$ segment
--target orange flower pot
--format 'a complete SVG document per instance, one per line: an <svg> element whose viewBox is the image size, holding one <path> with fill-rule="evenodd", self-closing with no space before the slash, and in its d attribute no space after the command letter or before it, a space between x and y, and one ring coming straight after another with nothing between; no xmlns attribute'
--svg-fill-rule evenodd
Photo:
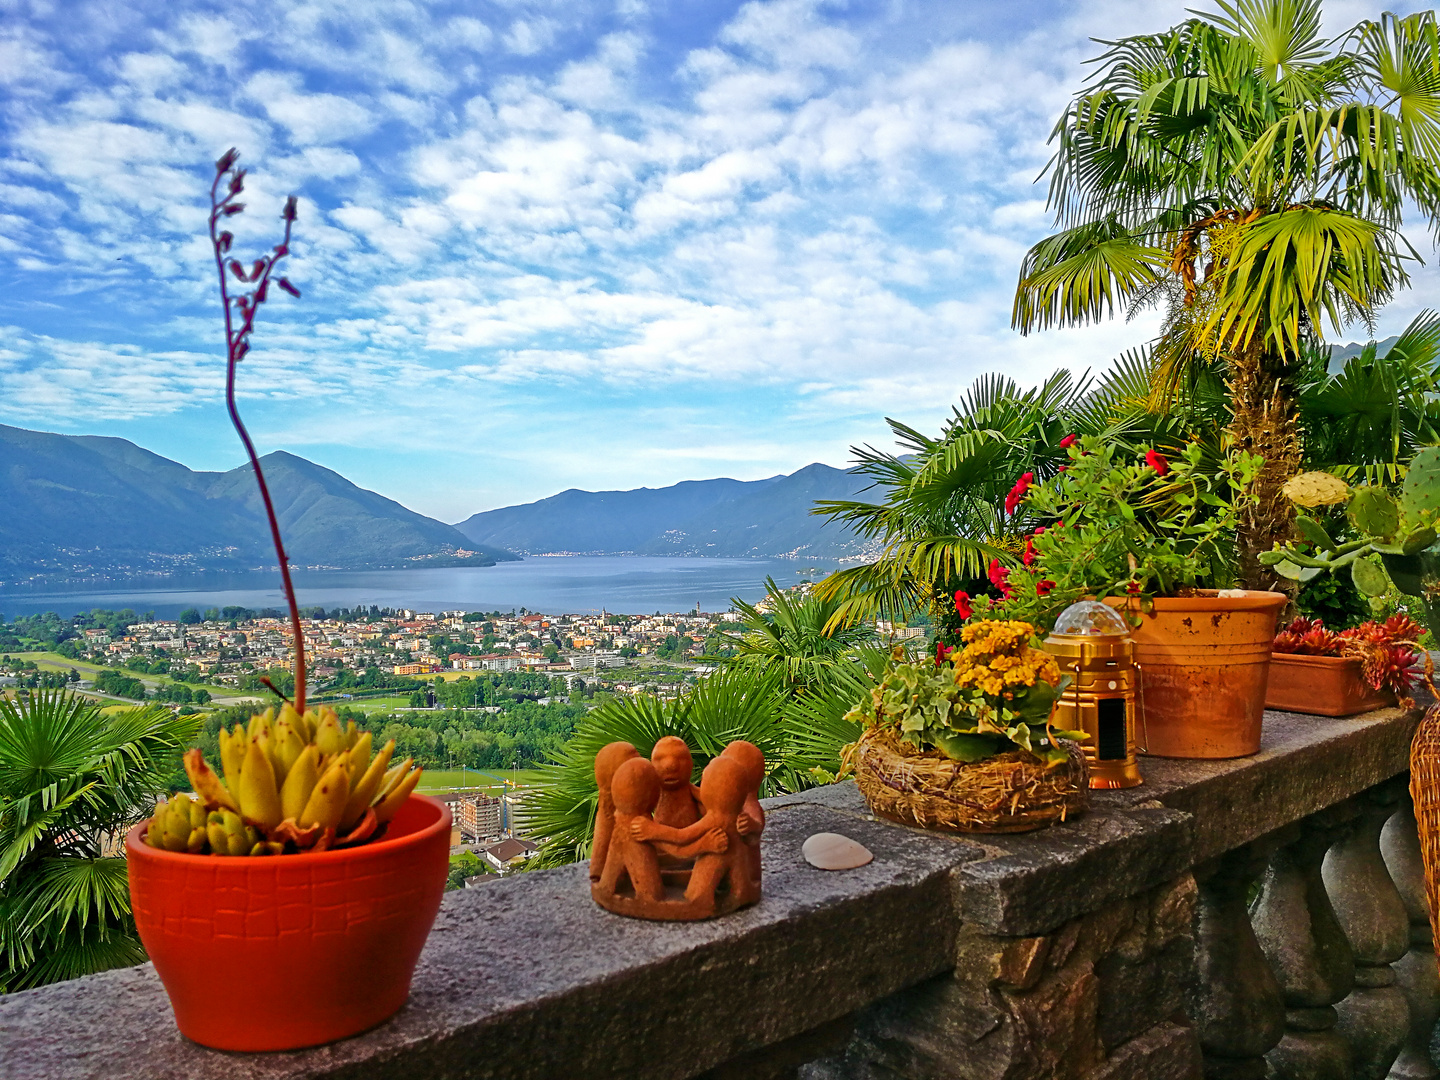
<svg viewBox="0 0 1440 1080"><path fill-rule="evenodd" d="M444 803L413 794L378 842L349 849L268 857L227 857L167 852L144 844L142 823L126 835L131 902L139 935L168 994L180 1032L201 1045L230 1051L276 1051L317 1045L354 1035L387 1019L405 1003L414 969L439 906L447 878L451 817Z"/></svg>
<svg viewBox="0 0 1440 1080"><path fill-rule="evenodd" d="M1213 590L1203 590L1193 597L1156 598L1150 611L1143 610L1139 602L1115 597L1106 600L1116 607L1129 607L1141 624L1131 630L1140 677L1141 731L1148 755L1192 759L1226 759L1258 753L1276 620L1287 599L1282 593L1249 591L1239 596L1221 597Z"/></svg>
<svg viewBox="0 0 1440 1080"><path fill-rule="evenodd" d="M1349 716L1396 704L1395 695L1374 688L1363 678L1361 661L1355 658L1276 653L1272 656L1266 700L1266 708L1308 714L1335 717Z"/></svg>

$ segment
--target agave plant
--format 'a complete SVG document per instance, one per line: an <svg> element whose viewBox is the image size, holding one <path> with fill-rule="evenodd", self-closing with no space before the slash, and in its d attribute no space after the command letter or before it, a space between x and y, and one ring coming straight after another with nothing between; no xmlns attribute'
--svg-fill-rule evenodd
<svg viewBox="0 0 1440 1080"><path fill-rule="evenodd" d="M200 716L176 716L162 706L144 706L106 716L99 705L65 690L32 692L28 700L0 700L0 992L16 991L145 960L131 920L125 858L110 855L128 827L147 817L179 760L182 750L198 733Z"/></svg>

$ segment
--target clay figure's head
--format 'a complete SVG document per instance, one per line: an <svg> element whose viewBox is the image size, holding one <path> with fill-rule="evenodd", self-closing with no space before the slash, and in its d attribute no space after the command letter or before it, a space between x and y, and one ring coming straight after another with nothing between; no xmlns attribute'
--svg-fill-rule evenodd
<svg viewBox="0 0 1440 1080"><path fill-rule="evenodd" d="M703 770L700 788L702 801L707 811L729 816L738 814L744 805L748 789L746 768L733 758L722 755L712 760Z"/></svg>
<svg viewBox="0 0 1440 1080"><path fill-rule="evenodd" d="M693 759L690 749L683 739L675 736L665 736L656 742L651 756L651 760L659 776L661 784L665 790L675 791L689 783L693 770Z"/></svg>
<svg viewBox="0 0 1440 1080"><path fill-rule="evenodd" d="M755 744L744 740L735 740L726 747L720 756L735 760L745 767L748 787L757 792L765 776L765 761L763 753Z"/></svg>
<svg viewBox="0 0 1440 1080"><path fill-rule="evenodd" d="M658 804L660 796L660 782L656 770L651 762L637 755L621 764L615 771L611 784L612 799L617 812L630 815L651 815Z"/></svg>
<svg viewBox="0 0 1440 1080"><path fill-rule="evenodd" d="M638 751L629 742L617 741L606 745L595 755L594 770L597 788L603 797L608 794L615 772L624 762L638 756Z"/></svg>

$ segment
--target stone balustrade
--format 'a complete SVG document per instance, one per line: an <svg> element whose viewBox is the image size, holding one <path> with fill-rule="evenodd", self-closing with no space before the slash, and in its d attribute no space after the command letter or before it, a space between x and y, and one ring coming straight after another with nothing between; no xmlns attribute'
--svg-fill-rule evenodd
<svg viewBox="0 0 1440 1080"><path fill-rule="evenodd" d="M851 783L767 801L764 900L754 908L705 924L651 924L610 916L591 903L583 867L523 874L447 895L403 1011L376 1030L328 1047L286 1054L228 1055L191 1045L176 1034L163 991L148 965L0 998L0 1080L63 1077L248 1080L312 1077L685 1080L1150 1080L1435 1077L1428 1050L1440 996L1404 770L1418 714L1389 710L1341 720L1268 713L1262 753L1225 763L1144 759L1145 786L1096 794L1086 816L1035 834L954 838L872 820ZM803 839L818 831L845 832L876 853L869 866L836 874L811 869L799 856ZM215 1008L244 1009L243 973L216 972Z"/></svg>

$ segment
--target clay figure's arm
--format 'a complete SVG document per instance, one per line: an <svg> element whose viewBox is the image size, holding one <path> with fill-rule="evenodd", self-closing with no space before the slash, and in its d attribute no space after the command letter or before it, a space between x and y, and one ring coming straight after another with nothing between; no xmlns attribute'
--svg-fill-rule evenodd
<svg viewBox="0 0 1440 1080"><path fill-rule="evenodd" d="M637 816L630 823L629 832L634 839L644 841L657 841L677 845L690 844L716 826L715 821L704 818L685 828L677 829L656 822L651 819Z"/></svg>
<svg viewBox="0 0 1440 1080"><path fill-rule="evenodd" d="M658 841L657 846L662 853L679 858L691 858L703 854L723 854L727 851L729 844L728 836L723 828L713 827L697 839L687 845L677 845Z"/></svg>
<svg viewBox="0 0 1440 1080"><path fill-rule="evenodd" d="M739 833L742 837L758 839L765 826L764 813L757 799L747 798L743 811L738 815L736 826Z"/></svg>

